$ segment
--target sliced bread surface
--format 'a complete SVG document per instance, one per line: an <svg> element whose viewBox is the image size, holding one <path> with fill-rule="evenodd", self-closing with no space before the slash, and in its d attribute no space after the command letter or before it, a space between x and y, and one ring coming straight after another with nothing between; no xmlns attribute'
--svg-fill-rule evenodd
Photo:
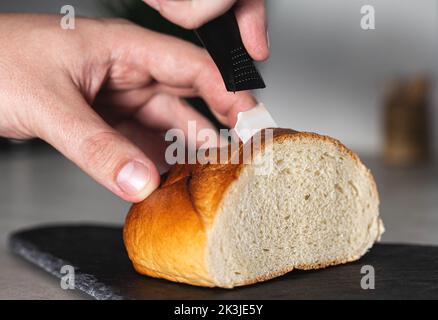
<svg viewBox="0 0 438 320"><path fill-rule="evenodd" d="M358 157L335 139L311 133L304 133L286 129L274 129L273 142L262 144L262 151L254 154L252 164L213 164L177 165L172 168L158 189L143 202L133 205L127 217L124 232L125 245L136 270L142 274L195 285L230 288L270 279L295 269L315 269L357 260L379 239L384 230L378 211L379 199L374 179Z"/></svg>

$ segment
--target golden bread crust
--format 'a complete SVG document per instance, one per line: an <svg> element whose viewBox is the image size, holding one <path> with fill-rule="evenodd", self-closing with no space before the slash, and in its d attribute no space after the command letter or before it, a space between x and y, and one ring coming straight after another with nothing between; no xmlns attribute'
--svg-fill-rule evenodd
<svg viewBox="0 0 438 320"><path fill-rule="evenodd" d="M197 285L211 287L217 285L207 269L205 255L208 231L213 225L217 210L228 188L237 179L242 168L246 164L185 164L172 167L158 189L142 202L132 206L127 216L124 231L124 239L128 254L136 270L140 273L155 277ZM312 133L305 133L287 129L274 129L273 141L277 143L286 140L298 140L304 138L327 141L337 146L343 153L352 158L361 166L363 165L357 156L338 141L332 138ZM360 257L355 256L336 261L329 261L314 265L295 266L235 285L244 285L266 280L288 272L295 268L302 269L315 269L356 260ZM373 176L369 175L376 197L377 191ZM240 145L238 157L242 157L242 145ZM264 144L262 139L262 150Z"/></svg>

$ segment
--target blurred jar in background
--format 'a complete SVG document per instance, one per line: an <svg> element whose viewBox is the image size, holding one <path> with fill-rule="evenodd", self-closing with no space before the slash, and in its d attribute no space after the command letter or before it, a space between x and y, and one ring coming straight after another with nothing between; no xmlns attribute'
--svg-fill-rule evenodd
<svg viewBox="0 0 438 320"><path fill-rule="evenodd" d="M429 120L431 87L430 80L424 76L419 76L414 78L397 80L389 91L385 101L384 120L384 156L386 164L397 166L413 166L426 163L430 158L431 133Z"/></svg>

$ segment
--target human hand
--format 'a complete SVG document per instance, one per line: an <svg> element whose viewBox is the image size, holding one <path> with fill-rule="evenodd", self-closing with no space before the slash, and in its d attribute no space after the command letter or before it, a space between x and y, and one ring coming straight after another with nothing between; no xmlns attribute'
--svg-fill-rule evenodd
<svg viewBox="0 0 438 320"><path fill-rule="evenodd" d="M0 18L0 40L2 47L0 54L0 136L19 139L41 138L52 145L81 168L98 182L125 200L135 202L143 200L158 186L160 179L155 160L163 157L165 147L163 133L170 128L179 128L186 132L188 120L197 120L197 130L214 127L209 121L185 103L180 97L200 96L207 102L218 119L229 126L233 126L238 112L252 107L257 103L249 93L227 93L219 73L206 51L184 41L147 30L122 20L76 19L76 30L61 30L58 16L41 15L3 14Z"/></svg>
<svg viewBox="0 0 438 320"><path fill-rule="evenodd" d="M156 10L165 18L187 29L194 29L199 27L207 22L224 13L234 6L234 9L241 33L242 39L246 49L253 59L258 60L264 60L268 58L269 54L269 41L267 33L267 24L264 0L143 0L149 5Z"/></svg>

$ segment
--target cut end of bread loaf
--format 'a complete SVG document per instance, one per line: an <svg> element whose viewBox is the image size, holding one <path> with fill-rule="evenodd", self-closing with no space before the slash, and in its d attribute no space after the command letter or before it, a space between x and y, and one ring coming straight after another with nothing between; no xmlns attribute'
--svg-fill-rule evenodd
<svg viewBox="0 0 438 320"><path fill-rule="evenodd" d="M153 276L196 285L230 288L266 280L296 269L315 269L357 260L378 240L383 232L383 224L379 218L377 189L371 174L354 154L337 141L328 137L307 133L298 133L290 130L276 129L272 145L265 145L264 150L256 155L252 164L236 165L197 165L183 170L179 167L177 175L170 173L168 181L149 198L132 208L125 227L125 242L131 259L139 272ZM181 205L171 205L175 201Z"/></svg>
<svg viewBox="0 0 438 320"><path fill-rule="evenodd" d="M295 269L313 269L355 260L364 254L381 234L381 230L378 215L378 199L375 186L367 169L341 145L330 140L309 136L296 139L286 139L275 144L272 149L257 157L273 158L273 167L269 175L258 175L252 166L245 167L241 172L239 178L229 189L218 210L214 226L211 230L207 247L207 265L217 284L223 287L230 287L268 279Z"/></svg>

